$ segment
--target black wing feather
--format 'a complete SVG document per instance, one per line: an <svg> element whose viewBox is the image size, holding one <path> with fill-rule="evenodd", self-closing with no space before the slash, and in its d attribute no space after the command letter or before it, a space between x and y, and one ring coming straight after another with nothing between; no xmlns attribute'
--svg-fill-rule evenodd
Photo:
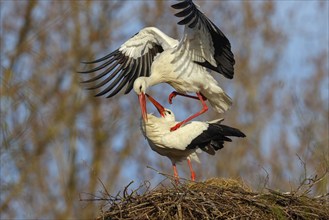
<svg viewBox="0 0 329 220"><path fill-rule="evenodd" d="M210 123L208 124L208 128L195 138L193 140L187 147L187 149L194 149L198 147L202 150L207 151L205 152L209 151L208 147L211 147L216 151L224 147L224 141L229 142L233 141L228 137L245 137L245 134L239 130L235 128L220 124L221 121L214 123Z"/></svg>
<svg viewBox="0 0 329 220"><path fill-rule="evenodd" d="M118 49L103 57L89 62L82 62L86 64L102 63L96 67L86 71L79 71L79 73L88 74L96 72L100 70L106 69L99 74L89 79L81 82L84 83L96 83L96 85L89 86L87 90L101 89L101 91L95 95L100 96L107 94L107 99L115 95L122 90L122 88L127 84L124 94L128 93L132 90L135 79L141 76L149 76L152 63L157 53L161 53L163 49L160 45L154 44L152 48L149 49L147 53L142 56L135 59L124 54ZM109 85L104 89L100 88L106 85ZM100 80L107 75L108 77L103 80Z"/></svg>
<svg viewBox="0 0 329 220"><path fill-rule="evenodd" d="M114 88L115 88L115 87L119 81L123 80L123 78L125 74L125 72L124 71L120 71L120 70L119 66L113 74L114 75L118 74L119 72L119 74L114 80L114 82L113 80L109 86L108 86L102 91L97 94L96 95L96 96L100 96L104 95L109 92ZM109 82L110 80L107 79L106 81L102 82L101 81L102 86ZM94 87L96 88L100 88L100 86L96 86L98 87ZM109 78L115 78L111 76L110 76ZM108 94L110 95L113 93Z"/></svg>
<svg viewBox="0 0 329 220"><path fill-rule="evenodd" d="M118 52L118 50L116 50L107 55L99 59L92 61L82 61L82 63L87 64L92 64L104 61L105 60L116 55Z"/></svg>
<svg viewBox="0 0 329 220"><path fill-rule="evenodd" d="M115 89L115 90L110 93L107 97L108 98L113 97L115 95L125 86L129 79L129 77L126 73L123 77L122 81L120 83Z"/></svg>
<svg viewBox="0 0 329 220"><path fill-rule="evenodd" d="M114 61L117 61L114 64L114 66L119 63L119 61L123 56L121 53L119 56L113 57L107 61L105 62L101 65L92 69L85 71L80 71L77 73L90 73L95 72L106 67L107 66L111 64L113 64Z"/></svg>
<svg viewBox="0 0 329 220"><path fill-rule="evenodd" d="M82 83L89 83L94 82L102 78L112 71L114 69L118 66L117 65L119 62L118 61L114 63L100 74L88 80L82 81ZM111 80L117 73L117 72L113 73L107 78L107 80ZM91 70L89 71L91 72L83 72L86 73L91 73L95 71ZM104 65L103 69L105 67ZM111 64L110 62L109 64ZM104 81L106 81L105 79ZM104 85L103 83L102 85Z"/></svg>
<svg viewBox="0 0 329 220"><path fill-rule="evenodd" d="M182 20L177 23L180 25L185 25L189 23L189 21L190 23L192 19L195 18L195 15L192 13L190 14Z"/></svg>
<svg viewBox="0 0 329 220"><path fill-rule="evenodd" d="M183 1L179 3L177 3L171 6L172 8L177 9L183 9L189 6L189 4L193 1L189 0L185 0L187 1Z"/></svg>
<svg viewBox="0 0 329 220"><path fill-rule="evenodd" d="M175 16L180 17L184 17L190 14L193 10L191 7L189 7L185 9L180 12L176 13Z"/></svg>
<svg viewBox="0 0 329 220"><path fill-rule="evenodd" d="M132 62L132 66L133 66L130 72L128 73L130 77L129 80L128 84L124 93L124 94L128 94L132 89L133 88L133 84L138 75L136 74L135 74L138 67L138 62Z"/></svg>
<svg viewBox="0 0 329 220"><path fill-rule="evenodd" d="M86 89L90 90L97 89L103 86L109 82L116 77L119 77L123 74L119 74L121 70L120 65L118 67L117 64L118 63L114 64L110 67L103 73L100 75L104 75L105 72L107 76L107 74L111 71L114 70L105 80L101 81L95 85ZM88 81L92 82L89 80L88 80ZM98 77L93 77L96 78ZM98 96L100 95L95 95ZM108 71L109 69L110 71Z"/></svg>

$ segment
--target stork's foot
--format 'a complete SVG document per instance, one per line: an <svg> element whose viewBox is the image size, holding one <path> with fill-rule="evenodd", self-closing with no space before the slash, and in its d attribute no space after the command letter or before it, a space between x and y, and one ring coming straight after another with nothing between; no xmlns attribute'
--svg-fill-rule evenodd
<svg viewBox="0 0 329 220"><path fill-rule="evenodd" d="M171 133L172 132L176 130L181 127L183 123L181 122L177 124L171 128L170 129Z"/></svg>
<svg viewBox="0 0 329 220"><path fill-rule="evenodd" d="M175 91L174 91L169 95L168 100L168 101L171 105L172 103L172 99L177 96L178 93Z"/></svg>

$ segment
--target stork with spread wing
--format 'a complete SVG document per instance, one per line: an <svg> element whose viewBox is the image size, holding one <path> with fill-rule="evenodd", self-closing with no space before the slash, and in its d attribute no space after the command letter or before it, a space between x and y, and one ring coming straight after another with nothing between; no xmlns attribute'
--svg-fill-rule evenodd
<svg viewBox="0 0 329 220"><path fill-rule="evenodd" d="M91 89L101 89L97 96L107 95L108 98L114 96L126 86L124 94L128 93L133 89L137 93L142 111L142 115L145 121L147 116L145 95L147 88L160 83L167 83L173 87L175 91L169 95L169 103L176 95L180 95L199 100L203 106L200 111L175 125L171 129L172 132L188 121L198 116L208 110L206 103L207 99L215 111L222 113L229 109L232 103L231 99L221 88L211 74L213 71L221 74L227 78L232 79L234 74L234 67L235 62L229 41L219 28L199 10L198 6L194 4L192 0L185 0L171 6L180 11L174 15L183 19L177 23L185 27L183 36L179 41L168 36L155 27L147 27L143 29L123 44L116 50L102 58L89 62L84 62L87 64L100 64L95 68L80 73L91 73L100 71L100 73L83 83L96 83L96 85L88 87ZM196 96L189 95L188 93L196 93Z"/></svg>

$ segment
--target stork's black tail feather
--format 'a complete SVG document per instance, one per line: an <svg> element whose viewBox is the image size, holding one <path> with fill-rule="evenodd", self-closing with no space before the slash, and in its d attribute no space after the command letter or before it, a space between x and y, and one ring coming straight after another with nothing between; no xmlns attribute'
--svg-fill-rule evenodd
<svg viewBox="0 0 329 220"><path fill-rule="evenodd" d="M211 124L209 125L211 126L215 126L219 127L217 128L220 132L221 135L235 137L246 137L246 135L238 129L225 125L223 125L218 122L217 123Z"/></svg>
<svg viewBox="0 0 329 220"><path fill-rule="evenodd" d="M238 129L225 125L219 124L222 122L220 121L213 123L209 123L208 129L204 131L190 143L187 149L192 149L197 148L197 147L206 152L212 155L214 155L216 151L224 147L224 142L232 142L232 140L228 137L242 137L240 138L246 137L246 135Z"/></svg>

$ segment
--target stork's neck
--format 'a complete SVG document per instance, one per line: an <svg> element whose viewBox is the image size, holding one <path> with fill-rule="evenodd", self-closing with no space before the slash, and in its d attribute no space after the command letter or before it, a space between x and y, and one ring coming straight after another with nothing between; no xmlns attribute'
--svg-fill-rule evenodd
<svg viewBox="0 0 329 220"><path fill-rule="evenodd" d="M147 87L150 87L154 85L158 84L162 82L161 79L162 78L157 77L159 76L155 74L151 74L151 76L147 77L143 77L146 83Z"/></svg>
<svg viewBox="0 0 329 220"><path fill-rule="evenodd" d="M155 115L149 114L148 115L148 121L142 121L142 128L147 135L150 136L156 135L157 136L162 137L162 135L163 135L170 132L170 128L175 125L176 122L172 121L173 122L168 121L165 119L160 117L160 118L153 116Z"/></svg>

